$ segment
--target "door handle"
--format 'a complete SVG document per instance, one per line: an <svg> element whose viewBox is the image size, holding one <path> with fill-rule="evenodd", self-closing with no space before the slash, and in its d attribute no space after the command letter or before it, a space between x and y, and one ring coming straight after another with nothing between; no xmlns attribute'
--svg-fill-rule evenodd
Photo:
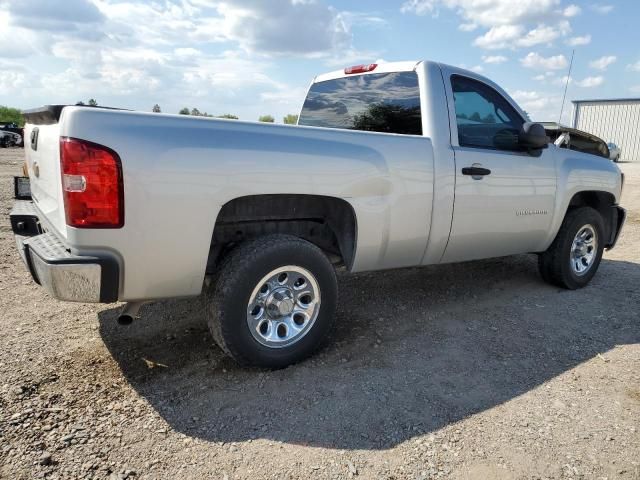
<svg viewBox="0 0 640 480"><path fill-rule="evenodd" d="M491 170L481 167L471 166L473 167L466 167L462 168L462 174L465 175L469 175L475 177L480 177L484 176L489 175L491 174Z"/></svg>

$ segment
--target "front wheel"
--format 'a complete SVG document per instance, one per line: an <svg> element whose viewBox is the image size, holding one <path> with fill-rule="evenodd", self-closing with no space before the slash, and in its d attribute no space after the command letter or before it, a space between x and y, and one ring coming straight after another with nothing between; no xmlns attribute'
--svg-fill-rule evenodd
<svg viewBox="0 0 640 480"><path fill-rule="evenodd" d="M591 207L582 207L568 211L561 227L554 241L545 253L539 254L539 268L542 278L549 283L568 289L577 289L586 286L596 273L601 260L604 248L604 227L601 215Z"/></svg>
<svg viewBox="0 0 640 480"><path fill-rule="evenodd" d="M216 342L226 353L242 365L249 365L270 368L281 368L306 358L320 345L330 332L337 300L337 283L334 268L321 250L314 245L297 237L286 235L269 235L249 241L237 247L222 262L215 281L205 291L209 327Z"/></svg>

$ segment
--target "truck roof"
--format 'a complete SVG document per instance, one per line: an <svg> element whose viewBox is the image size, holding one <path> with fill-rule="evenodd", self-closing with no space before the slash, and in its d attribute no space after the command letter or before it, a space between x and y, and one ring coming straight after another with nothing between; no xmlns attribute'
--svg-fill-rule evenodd
<svg viewBox="0 0 640 480"><path fill-rule="evenodd" d="M422 61L417 60L413 61L383 62L376 65L375 70L368 72L364 72L361 74L378 73L384 73L406 71L413 71ZM344 77L348 75L344 69L336 70L319 75L314 78L313 83Z"/></svg>
<svg viewBox="0 0 640 480"><path fill-rule="evenodd" d="M412 61L382 62L377 64L376 63L353 66L345 66L345 68L317 75L313 80L314 83L350 76L354 74L365 75L367 74L414 71L420 63L439 65L437 66L448 69L468 76L472 78L476 78L495 86L494 82L476 72L438 62L427 60L414 60ZM346 68L356 68L359 67L364 67L365 71L355 73L345 73ZM368 71L367 67L375 67Z"/></svg>

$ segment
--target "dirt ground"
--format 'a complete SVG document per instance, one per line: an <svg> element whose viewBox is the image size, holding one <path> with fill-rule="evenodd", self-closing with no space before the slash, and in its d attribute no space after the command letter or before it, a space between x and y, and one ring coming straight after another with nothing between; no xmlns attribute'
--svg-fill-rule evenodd
<svg viewBox="0 0 640 480"><path fill-rule="evenodd" d="M277 372L242 369L223 356L208 334L199 299L152 303L142 309L142 318L127 328L116 325L118 306L61 303L53 300L33 283L17 255L7 216L12 206L12 176L19 173L23 151L0 149L0 477L10 479L57 478L337 479L353 477L391 479L545 479L549 478L640 479L640 163L621 165L627 176L623 202L630 215L617 248L606 253L598 274L586 289L568 292L541 282L534 256L520 256L460 264L341 277L337 329L332 342L309 361Z"/></svg>

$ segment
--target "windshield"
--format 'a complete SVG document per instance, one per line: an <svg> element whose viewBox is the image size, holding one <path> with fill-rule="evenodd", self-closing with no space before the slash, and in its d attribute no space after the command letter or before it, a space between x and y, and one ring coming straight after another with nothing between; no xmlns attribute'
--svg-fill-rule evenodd
<svg viewBox="0 0 640 480"><path fill-rule="evenodd" d="M312 85L303 106L298 124L301 125L403 134L422 135L419 88L417 74L413 72L395 72L393 73L369 74L340 78L316 83Z"/></svg>

